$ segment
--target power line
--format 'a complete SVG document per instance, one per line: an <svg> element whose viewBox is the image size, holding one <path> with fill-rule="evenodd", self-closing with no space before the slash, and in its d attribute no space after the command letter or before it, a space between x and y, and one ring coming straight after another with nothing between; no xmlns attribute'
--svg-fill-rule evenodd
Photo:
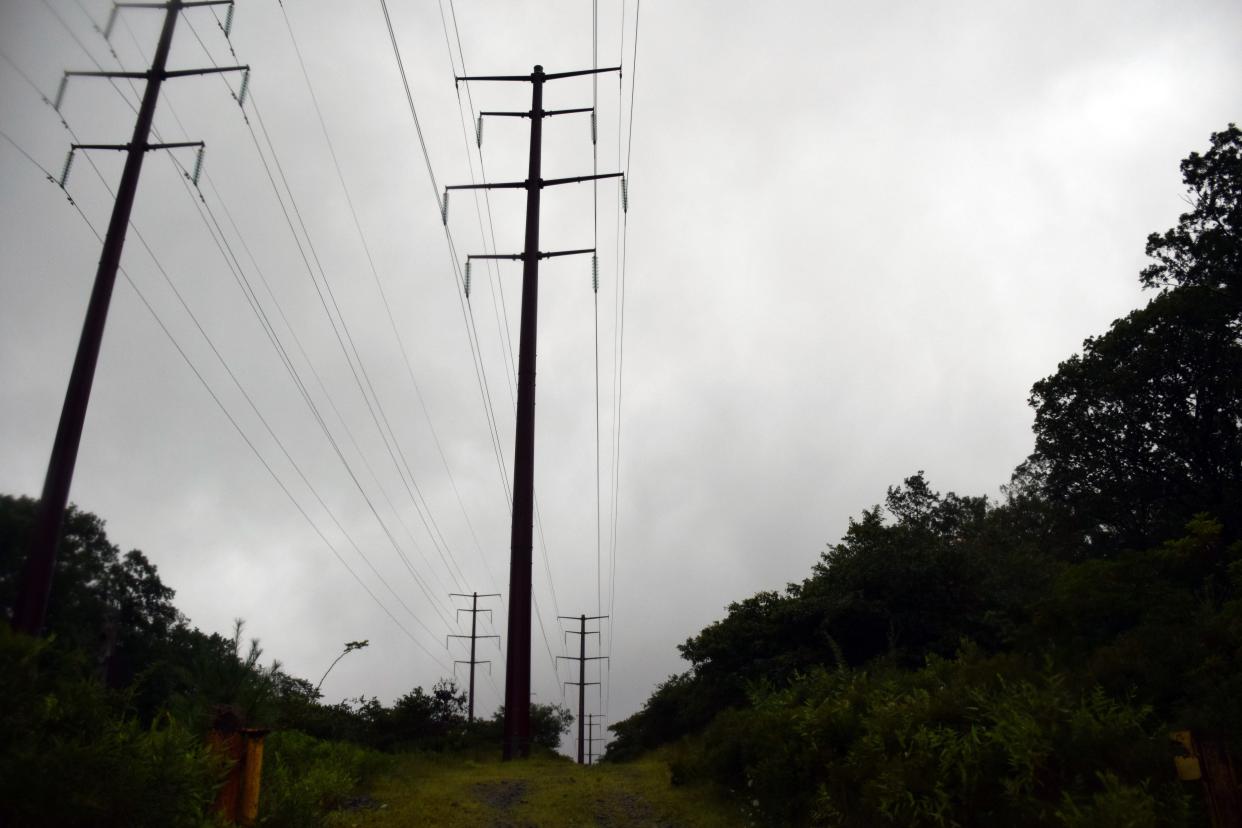
<svg viewBox="0 0 1242 828"><path fill-rule="evenodd" d="M409 538L414 548L422 557L433 577L439 580L434 568L423 553L401 513L395 506L353 433L315 366L314 361L310 359L300 338L285 314L283 308L258 264L226 203L208 174L206 179L224 210L234 231L242 245L280 316L298 348L301 355L354 449L378 489ZM216 227L225 246L230 249L226 257L226 264L230 255L236 264L235 279L240 278L244 282L243 293L259 319L260 323L294 383L299 390L311 413L352 478L353 473L323 417L284 347L280 342L274 326L261 305L257 293L244 275L244 269L229 245L223 230L200 192L199 198ZM404 553L391 537L394 543L394 549L416 584L431 603L438 615L442 612L435 591L428 587L412 566ZM191 25L196 38L213 65L215 62L205 44ZM269 169L267 169L269 180L272 184L275 193L283 208L283 202ZM359 482L353 479L364 499L370 500ZM300 242L290 223L290 229L300 250ZM259 155L266 168L266 162L260 149ZM170 104L170 113L180 122ZM258 148L257 139L251 129L251 134ZM377 519L384 528L383 522L376 513ZM447 626L446 618L441 614L441 619ZM288 190L292 202L292 191ZM328 314L330 321L332 315Z"/></svg>
<svg viewBox="0 0 1242 828"><path fill-rule="evenodd" d="M616 287L616 324L614 328L614 438L613 442L610 547L610 584L609 613L615 617L616 557L620 499L621 423L624 356L624 336L628 224L627 187L631 172L632 145L639 23L642 0L636 0L634 30L630 68L630 100L626 146L625 178L623 182L619 254L619 276ZM611 656L615 623L609 627L607 651ZM618 160L621 152L621 121L618 117ZM622 53L624 50L624 4L622 10ZM622 94L622 85L618 85L618 101Z"/></svg>
<svg viewBox="0 0 1242 828"><path fill-rule="evenodd" d="M449 479L453 480L451 470L448 465L413 372L412 366L395 321L392 310L378 273L369 243L360 221L344 176L308 71L286 10L282 4L281 13L304 79L339 182L370 269L416 396L422 408ZM450 573L456 568L455 580L460 589L465 577L433 515L429 504L416 483L405 457L385 415L384 420L398 449L411 481L426 513L423 521L437 550L444 562ZM383 410L376 395L376 401L383 415ZM454 492L457 487L453 481Z"/></svg>
<svg viewBox="0 0 1242 828"><path fill-rule="evenodd" d="M388 537L398 557L406 568L418 587L427 598L436 614L440 616L441 621L447 626L449 622L444 614L444 610L440 605L436 595L437 593L425 584L412 566L391 532L363 487L345 457L335 439L328 428L327 425L301 379L297 374L292 362L284 348L279 342L279 339L275 332L275 328L271 325L270 321L261 310L261 305L252 304L252 310L255 310L260 319L260 323L268 334L270 340L281 356L291 377L303 395L305 400L310 408L312 415L316 420L323 431L334 451L336 452L344 467L375 517L381 528ZM367 470L371 475L376 485L399 521L405 530L416 550L418 550L418 545L400 513L392 502L375 472L358 443L356 438L346 422L331 395L327 390L319 373L315 368L313 363L307 355L301 341L297 336L296 332L289 323L279 302L272 291L270 285L255 262L251 253L251 260L255 265L258 272L268 292L276 306L298 345L299 349L315 377L328 402L341 424L355 449ZM353 342L343 317L341 316L339 307L336 303L335 296L332 292L330 283L328 282L319 260L307 227L302 220L301 213L297 205L292 189L289 185L288 181L284 174L284 170L281 164L270 136L263 121L261 112L257 109L257 99L252 97L252 105L261 128L268 143L269 150L280 174L291 204L302 228L306 240L306 244L310 247L312 257L317 265L320 267L320 274L337 310L338 317L340 317L341 327L344 328L352 346ZM347 362L354 376L356 384L358 381L358 374L354 369L349 357L349 353L345 351L344 343L341 340L340 332L337 328L331 313L324 302L323 296L314 277L314 273L311 269L300 241L289 217L288 213L284 208L284 203L280 196L280 192L275 183L275 179L270 170L264 157L253 128L248 119L244 118L244 110L243 112L243 118L259 153L260 159L262 161L269 180L271 184L284 213L286 221L302 256L303 262L307 269L308 275L310 275L312 283L315 287L321 303L336 336L338 343L341 347ZM364 390L359 382L359 390L371 414L372 419L380 433L386 449L389 455L398 471L398 474L411 497L416 509L420 509L418 503L413 497L409 490L409 486L401 472L401 466L398 464L383 430L375 416L375 412L372 408ZM244 275L244 270L241 269L240 262L237 262L235 254L232 259L237 263L239 269L234 275L234 279L238 278L239 272L242 280L246 282L246 288L243 289L243 294L247 296L248 302L253 295L254 302L258 302L257 294L249 284ZM218 65L206 45L198 34L191 22L190 28L203 51L213 66ZM211 215L212 220L215 224L221 238L227 247L227 240L224 235L223 229L219 227L219 223L215 219L214 215ZM230 220L244 245L244 238L237 229L236 224L232 219L231 214L228 210L227 205L221 200L222 205L229 214ZM366 375L365 365L362 364L360 356L355 349L353 357L357 360L359 369ZM200 192L200 199L207 210L209 215L211 214L210 207L201 197ZM241 104L242 100L238 95L233 95ZM376 396L376 405L380 406L379 398ZM214 183L210 183L210 177L208 180L214 191ZM176 118L175 110L174 112L170 106L170 111L173 111L173 116ZM141 51L141 47L135 39L136 44ZM434 567L429 567L434 575ZM384 416L385 423L387 424L387 418L385 414ZM380 408L381 414L384 414L382 406ZM425 528L427 520L423 518ZM450 577L454 576L453 575L450 567ZM228 256L225 256L226 262L228 264ZM405 471L409 473L408 464ZM395 435L392 434L394 443L395 443ZM374 389L372 388L372 394L374 397ZM368 384L369 387L369 376L367 376ZM230 51L233 50L230 43ZM423 516L420 510L420 518ZM436 543L433 536L433 544ZM130 27L126 24L127 29ZM391 427L389 432L391 435ZM404 461L404 454L402 458ZM180 123L179 119L176 120ZM400 450L399 446L396 447Z"/></svg>
<svg viewBox="0 0 1242 828"><path fill-rule="evenodd" d="M308 514L255 445L176 339L124 267L120 267L120 272L167 338L227 419L293 505L343 566L376 604L412 642L443 668L447 669L446 665L420 642L391 612L378 598L349 564ZM57 182L53 175L6 133L0 130L0 135L52 182ZM75 200L66 192L67 199L99 242L103 243L103 238ZM154 253L136 227L132 228L159 271L164 272ZM103 175L95 168L97 174Z"/></svg>
<svg viewBox="0 0 1242 828"><path fill-rule="evenodd" d="M442 622L447 626L448 622L437 603L434 592L425 584L422 581L411 565L409 561L396 542L395 538L391 534L380 515L351 468L348 463L331 433L314 403L294 367L291 360L282 345L280 345L279 340L274 328L271 324L265 313L262 312L261 305L253 304L258 301L257 295L245 277L244 272L241 268L240 263L230 249L227 255L222 248L221 252L225 259L226 263L230 265L230 269L233 270L229 260L230 254L237 265L238 270L234 270L233 273L235 280L239 278L246 284L243 288L243 293L251 304L252 309L260 319L260 324L264 329L273 345L277 351L295 383L303 395L304 398L311 410L312 415L316 420L320 426L329 442L340 459L350 477L358 488L360 493L366 501L381 527L388 536L399 558L402 562L423 593L428 599L434 611L439 614ZM392 508L392 503L382 485L379 481L361 449L353 435L352 431L344 420L327 390L313 364L306 355L305 350L301 345L300 339L297 338L296 332L290 327L290 332L294 335L299 347L315 375L320 386L341 423L345 429L360 457L375 481L381 492ZM211 213L210 207L202 197L200 191L200 199L211 218L211 222L215 224L216 229L220 234L220 238L226 247L228 244L227 239L222 228L220 227L219 223ZM190 23L190 27L194 34L196 39L213 65L218 65L203 42L201 37L198 36L197 32ZM266 278L262 277L262 271L259 269L259 274L273 299L276 303L282 317L288 326L288 320L271 290L270 286L267 282ZM393 595L420 625L426 627L413 611L396 594L393 590ZM289 187L286 180L286 188L289 193L290 200L293 205L296 213L297 209L296 203L293 198L292 191ZM268 175L279 201L280 199L279 190L275 188L275 183L268 168ZM399 512L393 507L398 519L406 529L408 535L409 533L408 526L405 526L404 521L401 517ZM279 160L275 155L275 150L270 141L269 135L269 147L273 155L275 161L279 166ZM344 534L348 535L328 509L330 515ZM374 567L366 557L362 556L378 577L378 571L374 570ZM176 115L170 104L169 108L179 125L180 119ZM351 538L351 544L353 544L356 551L361 555L361 552ZM250 132L257 145L257 139L254 135L252 127ZM207 220L203 215L200 209L200 217L203 217L205 224ZM312 244L308 233L307 235L307 243ZM385 585L392 591L391 587L385 581ZM227 205L223 205L227 213L228 211ZM214 241L216 237L214 233L211 234ZM331 314L328 312L329 320L331 323ZM135 43L139 46L141 52L141 47L135 39ZM236 231L236 223L233 221L234 228ZM209 233L212 225L208 224ZM218 248L221 241L216 241ZM297 236L295 231L294 236L296 242ZM260 150L260 159L262 160L262 153ZM291 222L289 230L293 230ZM131 37L133 37L132 30L130 30ZM288 216L286 211L286 219L288 222ZM300 243L298 241L299 249L301 249ZM127 22L125 27L129 29ZM303 252L303 260L306 261ZM265 169L266 167L266 161L264 160ZM283 178L283 169L281 169L282 176ZM282 208L283 210L283 201L281 201ZM413 543L412 534L410 538ZM305 225L302 226L305 232ZM232 220L230 212L230 222ZM312 273L312 283L314 281ZM246 124L249 126L248 119ZM239 282L239 287L241 286L241 282ZM299 218L300 220L300 213L298 213ZM416 542L414 547L417 548ZM261 119L261 115L257 116ZM244 237L242 240L244 245ZM253 254L251 258L253 262ZM339 332L338 334L338 342L339 340ZM214 190L214 183L212 185ZM355 379L357 378L355 373Z"/></svg>
<svg viewBox="0 0 1242 828"><path fill-rule="evenodd" d="M459 303L465 323L477 380L483 400L485 416L488 422L499 473L507 502L511 498L511 492L503 461L503 451L497 427L476 330L460 288L461 282L460 266L451 233L445 223L444 230ZM435 178L425 138L413 99L407 75L397 42L386 0L379 0L411 116L413 120L432 190L432 194L439 210L439 186Z"/></svg>
<svg viewBox="0 0 1242 828"><path fill-rule="evenodd" d="M473 325L473 316L465 311L466 305L459 290L458 298L463 307L463 316L467 319L468 339L470 339L481 391L485 401L485 410L491 431L493 444L506 494L506 500L511 503L512 497L503 463L503 455L485 375L483 371L481 349L476 346L478 337ZM439 187L434 176L430 159L396 38L391 18L385 0L380 0L395 59L398 67L410 112L414 122L436 202L439 208ZM445 221L444 227L454 274L458 274L459 261L450 231ZM535 603L540 627L552 666L555 671L555 661L548 643L541 616L538 612L537 599L531 593ZM546 545L545 541L545 566L546 562Z"/></svg>

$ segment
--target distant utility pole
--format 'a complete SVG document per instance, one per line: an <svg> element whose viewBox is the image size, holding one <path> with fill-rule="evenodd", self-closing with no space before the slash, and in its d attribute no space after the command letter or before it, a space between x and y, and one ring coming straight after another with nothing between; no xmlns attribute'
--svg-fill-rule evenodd
<svg viewBox="0 0 1242 828"><path fill-rule="evenodd" d="M569 616L560 616L560 620L578 620L581 626L579 631L567 631L567 634L578 634L580 638L580 657L557 656L562 659L580 662L579 682L564 682L566 684L579 686L578 721L578 751L577 760L578 764L584 764L585 685L599 685L599 682L585 682L585 663L590 660L605 660L606 656L586 657L585 652L585 644L586 636L592 634L599 635L598 631L587 631L585 626L587 621L604 619L609 616L598 616L588 617L583 614L576 618Z"/></svg>
<svg viewBox="0 0 1242 828"><path fill-rule="evenodd" d="M547 252L539 252L540 197L543 187L619 177L620 173L543 180L541 174L542 119L555 115L592 112L591 108L543 110L542 98L545 81L617 71L620 67L547 73L537 64L530 75L456 77L454 81L488 81L527 82L532 84L532 102L530 112L480 112L480 127L484 116L523 117L531 120L528 176L525 181L446 187L441 215L447 224L448 191L455 189L526 189L527 197L524 252L520 254L473 255L466 259L466 292L469 296L469 264L471 259L509 259L523 262L511 539L508 628L508 649L506 663L503 753L504 760L530 756L531 599L535 414L535 379L539 261L548 257L595 252L593 248Z"/></svg>
<svg viewBox="0 0 1242 828"><path fill-rule="evenodd" d="M586 714L586 720L587 734L586 738L587 744L587 765L593 765L593 760L596 755L593 748L594 742L603 740L603 736L595 736L593 728L603 727L601 723L595 720L603 717L598 714Z"/></svg>
<svg viewBox="0 0 1242 828"><path fill-rule="evenodd" d="M148 142L161 84L167 78L235 71L249 72L248 65L172 71L165 70L175 26L182 9L201 6L230 5L228 20L231 26L233 0L170 0L162 4L115 2L104 37L109 36L119 8L164 8L164 23L150 69L146 72L68 71L63 76L54 106L58 111L70 76L146 79L146 85L130 143L121 145L72 145L60 183L63 188L75 150L125 150L127 156L117 192L62 409L28 553L20 578L12 623L15 630L31 635L39 635L44 625L62 525L111 298L145 153L149 150L196 146L200 149L194 179L201 165L203 142L152 144ZM239 103L244 101L245 80Z"/></svg>
<svg viewBox="0 0 1242 828"><path fill-rule="evenodd" d="M457 609L458 617L461 612L469 612L471 616L471 632L469 636L459 635L450 635L449 638L470 638L470 658L469 662L457 660L453 664L469 663L469 669L468 722L472 723L474 719L475 687L475 665L482 663L489 664L489 674L491 661L476 661L476 642L478 638L494 638L499 640L499 635L489 635L481 636L477 635L477 616L479 612L491 613L490 609L479 609L477 605L479 597L499 597L500 594L489 594L481 595L476 592L470 594L450 593L450 597L465 597L472 598L472 607L468 609Z"/></svg>

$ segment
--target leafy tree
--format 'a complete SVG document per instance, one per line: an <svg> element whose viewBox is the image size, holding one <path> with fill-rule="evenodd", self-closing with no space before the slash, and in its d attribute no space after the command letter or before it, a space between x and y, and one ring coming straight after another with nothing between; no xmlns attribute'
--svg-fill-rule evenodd
<svg viewBox="0 0 1242 828"><path fill-rule="evenodd" d="M376 746L386 749L415 746L439 750L460 742L464 734L465 720L466 694L458 688L453 679L440 679L429 693L419 686L397 699L390 710L376 711L374 737Z"/></svg>
<svg viewBox="0 0 1242 828"><path fill-rule="evenodd" d="M1231 123L1226 129L1211 136L1212 147L1204 154L1193 153L1180 164L1192 210L1180 217L1178 226L1162 234L1153 233L1148 237L1146 253L1156 261L1142 271L1141 280L1146 287L1168 289L1187 286L1196 286L1235 292L1242 288L1242 130Z"/></svg>
<svg viewBox="0 0 1242 828"><path fill-rule="evenodd" d="M97 655L101 670L115 687L130 682L138 669L152 661L184 619L172 604L174 591L161 582L156 568L138 549L124 553L107 539L103 519L70 505L67 510L53 581L46 628L61 644ZM32 498L0 495L0 611L10 617L16 598L17 580L25 559L37 504Z"/></svg>
<svg viewBox="0 0 1242 828"><path fill-rule="evenodd" d="M1064 506L1095 554L1108 554L1121 547L1138 548L1175 536L1195 513L1206 510L1223 521L1227 538L1242 537L1242 131L1233 126L1212 136L1212 148L1205 154L1194 153L1181 164L1191 206L1172 230L1148 238L1147 252L1155 260L1140 276L1144 285L1161 291L1147 306L1115 322L1106 334L1086 340L1083 351L1062 363L1055 374L1035 384L1029 401L1035 409L1035 451L1024 470L1040 477L1043 496Z"/></svg>
<svg viewBox="0 0 1242 828"><path fill-rule="evenodd" d="M530 717L532 743L554 751L559 747L562 736L569 733L575 719L568 707L557 703L550 704L532 703Z"/></svg>

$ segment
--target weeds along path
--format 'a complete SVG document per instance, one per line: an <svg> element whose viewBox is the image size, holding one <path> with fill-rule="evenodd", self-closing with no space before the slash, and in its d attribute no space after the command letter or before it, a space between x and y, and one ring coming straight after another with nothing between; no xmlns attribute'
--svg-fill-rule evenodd
<svg viewBox="0 0 1242 828"><path fill-rule="evenodd" d="M747 822L739 810L708 787L671 787L667 765L655 758L619 765L579 766L563 758L543 757L512 763L455 756L409 755L400 757L391 772L376 781L366 807L334 813L330 824L343 826L468 826L472 828L525 828L529 826L604 826L611 828L634 826L743 826Z"/></svg>

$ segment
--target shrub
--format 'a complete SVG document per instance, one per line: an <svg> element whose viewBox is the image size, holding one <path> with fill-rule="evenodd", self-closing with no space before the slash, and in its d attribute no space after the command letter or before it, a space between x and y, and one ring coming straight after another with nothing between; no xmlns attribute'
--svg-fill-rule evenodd
<svg viewBox="0 0 1242 828"><path fill-rule="evenodd" d="M58 651L53 643L13 634L6 625L0 625L0 745L0 823L16 825L99 826L196 826L211 824L210 807L224 767L190 731L170 716L161 716L144 728L130 709L127 695L109 691L94 677L81 653Z"/></svg>
<svg viewBox="0 0 1242 828"><path fill-rule="evenodd" d="M326 815L344 805L363 783L385 768L389 760L383 754L348 743L322 741L297 731L284 731L271 734L266 740L263 776L260 799L260 820L263 825L303 827L322 824Z"/></svg>

